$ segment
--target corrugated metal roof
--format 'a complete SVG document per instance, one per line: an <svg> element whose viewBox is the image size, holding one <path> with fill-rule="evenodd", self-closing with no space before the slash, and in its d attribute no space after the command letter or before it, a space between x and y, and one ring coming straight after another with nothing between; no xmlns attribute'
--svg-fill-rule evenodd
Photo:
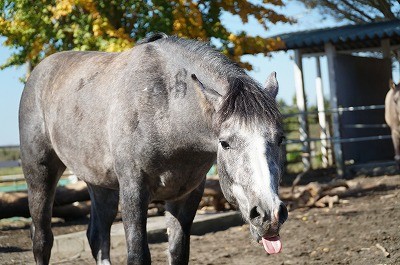
<svg viewBox="0 0 400 265"><path fill-rule="evenodd" d="M400 20L390 20L392 21L379 22L357 25L350 25L338 27L313 30L282 34L272 37L273 38L279 38L284 42L284 46L276 50L302 49L304 53L316 53L324 51L324 44L329 42L333 43L338 51L351 50L359 50L369 48L381 47L381 40L389 38L391 46L400 44Z"/></svg>

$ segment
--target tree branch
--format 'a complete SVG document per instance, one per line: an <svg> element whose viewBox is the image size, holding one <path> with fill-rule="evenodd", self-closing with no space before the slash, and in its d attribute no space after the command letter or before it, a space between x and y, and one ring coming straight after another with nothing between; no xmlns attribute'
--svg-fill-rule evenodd
<svg viewBox="0 0 400 265"><path fill-rule="evenodd" d="M378 0L379 3L381 3L377 9L383 14L385 18L393 19L396 18L394 14L391 10L391 7L389 3L385 0Z"/></svg>
<svg viewBox="0 0 400 265"><path fill-rule="evenodd" d="M357 23L375 21L385 19L394 19L398 17L400 13L397 13L392 10L396 2L400 4L400 0L340 0L297 0L302 3L309 8L314 8L316 7L320 9L321 13L329 12L331 16L339 19L343 18Z"/></svg>
<svg viewBox="0 0 400 265"><path fill-rule="evenodd" d="M334 12L333 16L340 17L340 16L344 17L344 18L357 23L367 22L365 19L365 17L360 17L344 8L342 10L340 7L337 3L329 1L330 0L323 0L324 3L325 1L325 7L331 10L331 12Z"/></svg>
<svg viewBox="0 0 400 265"><path fill-rule="evenodd" d="M373 21L374 19L358 8L354 5L351 4L346 0L341 1L347 6L357 12L362 16L369 20L369 21Z"/></svg>

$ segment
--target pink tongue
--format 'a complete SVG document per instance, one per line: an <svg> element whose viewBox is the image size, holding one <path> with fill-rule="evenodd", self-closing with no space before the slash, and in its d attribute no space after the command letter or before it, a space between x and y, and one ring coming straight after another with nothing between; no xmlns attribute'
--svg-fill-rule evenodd
<svg viewBox="0 0 400 265"><path fill-rule="evenodd" d="M276 254L280 252L282 248L282 244L279 236L275 236L277 237L272 237L267 239L263 237L262 240L262 242L266 252L269 254Z"/></svg>

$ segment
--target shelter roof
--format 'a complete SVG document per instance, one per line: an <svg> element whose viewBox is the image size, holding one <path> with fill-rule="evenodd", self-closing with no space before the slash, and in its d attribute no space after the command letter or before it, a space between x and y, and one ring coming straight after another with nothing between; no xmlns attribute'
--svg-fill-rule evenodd
<svg viewBox="0 0 400 265"><path fill-rule="evenodd" d="M390 39L391 46L400 45L400 20L397 19L388 21L354 25L348 25L344 26L297 32L282 34L271 37L274 38L280 38L283 42L284 45L276 50L281 50L302 49L303 53L317 53L324 52L324 44L331 42L335 46L337 51L356 50L365 50L369 48L376 48L381 47L381 40L386 39Z"/></svg>

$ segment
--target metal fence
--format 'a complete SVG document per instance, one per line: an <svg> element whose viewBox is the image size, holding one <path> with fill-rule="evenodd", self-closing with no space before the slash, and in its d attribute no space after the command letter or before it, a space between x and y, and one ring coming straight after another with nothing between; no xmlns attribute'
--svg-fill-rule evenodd
<svg viewBox="0 0 400 265"><path fill-rule="evenodd" d="M321 142L325 141L325 146L321 146L321 148L325 148L331 152L324 151L325 155L332 156L324 158L328 161L332 161L330 165L334 164L332 152L332 148L335 143L350 143L371 141L375 141L386 140L391 139L391 135L383 135L365 136L345 138L339 137L309 137L309 133L307 132L308 136L303 139L287 139L283 142L285 146L293 144L309 144L317 142ZM339 116L347 112L361 112L377 110L384 110L385 106L383 105L370 105L368 106L344 107L333 109L329 109L322 111L310 111L291 113L283 114L284 120L288 118L298 116L296 117L302 116L308 119L312 116L316 116L322 113L322 114L329 115L336 112ZM342 126L345 128L360 129L377 128L388 128L388 124L347 124ZM302 157L307 157L309 160L312 156L311 153L317 151L308 149L308 154L305 148L301 150L295 150L294 152L298 153L302 153ZM332 127L332 119L328 119L328 129L328 133ZM300 129L300 121L298 124L299 131ZM291 153L291 151L287 151L287 153ZM291 161L286 161L289 163Z"/></svg>

